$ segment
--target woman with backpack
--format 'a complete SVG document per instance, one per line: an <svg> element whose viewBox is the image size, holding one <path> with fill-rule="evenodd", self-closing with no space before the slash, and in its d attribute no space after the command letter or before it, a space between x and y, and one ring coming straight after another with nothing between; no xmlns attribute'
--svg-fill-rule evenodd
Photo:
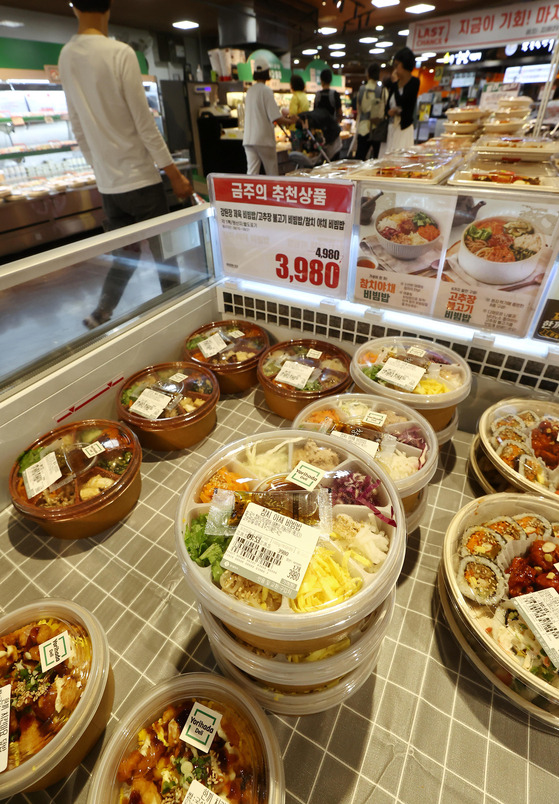
<svg viewBox="0 0 559 804"><path fill-rule="evenodd" d="M377 158L383 136L382 128L386 129L385 118L385 111L388 94L387 89L379 83L380 68L378 63L371 63L367 70L367 83L362 85L359 89L357 100L357 121L356 125L357 137L357 146L355 154L356 159L365 160L371 147L373 158Z"/></svg>

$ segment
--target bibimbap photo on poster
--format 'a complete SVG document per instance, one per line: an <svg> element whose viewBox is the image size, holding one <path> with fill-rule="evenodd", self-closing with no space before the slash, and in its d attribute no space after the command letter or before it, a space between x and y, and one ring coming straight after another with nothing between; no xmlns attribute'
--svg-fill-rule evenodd
<svg viewBox="0 0 559 804"><path fill-rule="evenodd" d="M542 203L487 196L459 195L442 272L434 311L436 316L458 323L487 328L497 332L525 335L552 267L556 237L558 208L547 201Z"/></svg>
<svg viewBox="0 0 559 804"><path fill-rule="evenodd" d="M442 261L453 219L455 196L420 190L413 192L398 192L391 190L379 190L377 185L361 182L359 245L353 300L423 314L431 313L436 291L436 284L442 269Z"/></svg>

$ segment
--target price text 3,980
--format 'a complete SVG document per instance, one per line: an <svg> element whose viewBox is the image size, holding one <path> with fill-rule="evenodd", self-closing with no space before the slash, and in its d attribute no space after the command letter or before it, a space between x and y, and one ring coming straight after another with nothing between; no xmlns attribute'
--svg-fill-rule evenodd
<svg viewBox="0 0 559 804"><path fill-rule="evenodd" d="M299 256L294 258L293 265L293 272L290 271L289 259L287 255L279 253L275 256L278 264L276 268L276 275L281 279L285 279L291 282L295 280L301 283L309 282L315 286L325 285L327 288L335 289L339 286L340 268L338 263L331 261L325 263L319 259L314 259L308 260L304 257Z"/></svg>

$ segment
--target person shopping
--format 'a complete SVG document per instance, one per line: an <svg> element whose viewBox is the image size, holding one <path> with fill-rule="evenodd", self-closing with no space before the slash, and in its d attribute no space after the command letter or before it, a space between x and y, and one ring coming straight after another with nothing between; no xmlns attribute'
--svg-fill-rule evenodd
<svg viewBox="0 0 559 804"><path fill-rule="evenodd" d="M415 56L409 48L405 47L396 53L394 60L393 82L390 87L388 102L388 113L389 120L386 149L381 149L387 153L397 150L409 148L414 145L414 117L419 89L419 79L411 74L415 66Z"/></svg>
<svg viewBox="0 0 559 804"><path fill-rule="evenodd" d="M336 122L340 123L343 116L341 102L341 98L338 92L330 87L333 77L331 70L326 68L320 72L321 90L317 91L315 95L313 110L324 108L334 118Z"/></svg>
<svg viewBox="0 0 559 804"><path fill-rule="evenodd" d="M374 139L374 133L376 128L384 123L388 91L383 85L379 84L380 68L379 63L371 63L367 70L367 83L360 86L357 98L357 120L356 124L357 142L355 157L360 160L366 159L370 149L372 152L372 157L377 159L382 141Z"/></svg>
<svg viewBox="0 0 559 804"><path fill-rule="evenodd" d="M253 73L254 84L247 90L245 104L245 117L243 143L247 161L247 175L258 175L263 164L266 175L278 175L278 165L274 127L274 122L288 126L293 122L292 118L283 116L274 98L272 90L265 84L270 78L268 62L263 57L258 57L254 60Z"/></svg>
<svg viewBox="0 0 559 804"><path fill-rule="evenodd" d="M78 22L78 32L62 49L59 62L60 77L67 101L69 117L76 139L86 160L93 167L106 218L104 228L108 231L166 214L168 208L159 168L165 172L177 197L183 199L194 193L191 184L178 170L159 131L147 102L137 57L131 47L108 37L111 0L73 0L73 10ZM106 277L97 307L84 321L85 326L93 328L109 320L138 264L138 250L131 249L115 260ZM158 242L155 238L150 244L158 269L161 291L165 292L180 284L180 274L176 262L162 263Z"/></svg>
<svg viewBox="0 0 559 804"><path fill-rule="evenodd" d="M306 93L305 92L305 80L298 74L294 73L291 77L290 82L290 86L292 90L292 96L289 107L289 114L292 118L298 116L300 113L309 111L310 107L309 101Z"/></svg>

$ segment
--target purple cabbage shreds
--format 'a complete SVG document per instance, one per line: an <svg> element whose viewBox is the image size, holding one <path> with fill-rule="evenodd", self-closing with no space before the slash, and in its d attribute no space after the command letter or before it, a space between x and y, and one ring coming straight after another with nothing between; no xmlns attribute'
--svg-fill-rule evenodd
<svg viewBox="0 0 559 804"><path fill-rule="evenodd" d="M435 352L429 351L429 358L432 362L440 364L448 365L451 361L446 357Z"/></svg>
<svg viewBox="0 0 559 804"><path fill-rule="evenodd" d="M376 491L380 484L380 480L374 480L369 476L364 475L352 472L340 472L334 478L332 488L332 504L335 505L340 503L364 505L370 509L380 520L389 525L394 526L396 525L393 515L393 509L391 509L391 518L388 517L380 511L374 501L376 497Z"/></svg>
<svg viewBox="0 0 559 804"><path fill-rule="evenodd" d="M399 442L405 444L415 447L423 451L427 446L420 427L416 425L413 425L400 432L393 430L391 434L396 434Z"/></svg>

